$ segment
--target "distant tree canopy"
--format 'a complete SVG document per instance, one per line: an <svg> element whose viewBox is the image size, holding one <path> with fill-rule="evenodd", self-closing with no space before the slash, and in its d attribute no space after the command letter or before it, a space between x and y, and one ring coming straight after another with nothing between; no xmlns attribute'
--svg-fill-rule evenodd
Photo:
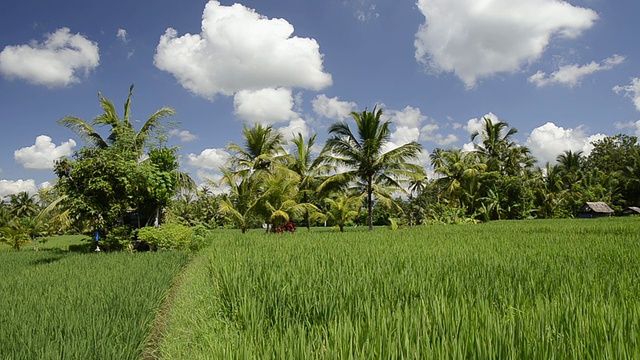
<svg viewBox="0 0 640 360"><path fill-rule="evenodd" d="M534 167L536 160L527 147L518 145L512 138L518 131L505 122L484 118L481 129L471 135L473 150L434 148L428 156L433 173L430 177L418 162L422 147L415 141L395 147L390 141L392 123L383 120L381 108L351 113L355 128L344 121L330 125L328 139L320 152L314 152L316 134L306 138L298 134L288 143L276 128L259 124L243 127L241 144L230 142L226 148L232 155L221 171L223 175L219 185L209 181L208 186L197 190L192 179L180 171L175 149L164 146L166 135L160 121L175 112L166 106L153 113L137 131L131 121L132 86L120 119L112 103L100 95L101 114L90 123L76 117L66 117L58 121L86 140L86 145L69 158L58 160L54 170L59 179L52 193L60 197L54 201L51 194L45 194L48 203L62 202L64 210L51 218L56 224L73 223L77 229L98 230L115 244L126 234L126 224L140 226L160 223L163 217L184 225L225 226L238 228L244 232L253 227L266 226L268 233L295 228L294 222L302 221L309 230L312 224L327 224L342 232L349 224L386 225L472 222L506 219L573 217L585 201L605 201L619 211L626 206L640 205L640 146L636 137L620 134L595 142L590 156L567 150L557 156L556 163ZM0 215L8 225L9 214L18 213L33 217L34 210L28 195L15 195ZM108 136L104 139L93 126L109 126ZM19 242L22 235L14 235Z"/></svg>

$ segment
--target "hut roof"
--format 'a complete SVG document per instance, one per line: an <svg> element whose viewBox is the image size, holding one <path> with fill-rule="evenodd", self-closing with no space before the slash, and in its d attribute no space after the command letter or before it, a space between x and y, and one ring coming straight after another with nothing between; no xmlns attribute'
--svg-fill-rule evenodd
<svg viewBox="0 0 640 360"><path fill-rule="evenodd" d="M640 207L632 206L631 207L627 207L623 212L623 213L628 214L640 214Z"/></svg>
<svg viewBox="0 0 640 360"><path fill-rule="evenodd" d="M597 213L610 214L614 213L614 210L609 207L605 202L586 202L586 203L581 210L581 211L586 212L593 212Z"/></svg>

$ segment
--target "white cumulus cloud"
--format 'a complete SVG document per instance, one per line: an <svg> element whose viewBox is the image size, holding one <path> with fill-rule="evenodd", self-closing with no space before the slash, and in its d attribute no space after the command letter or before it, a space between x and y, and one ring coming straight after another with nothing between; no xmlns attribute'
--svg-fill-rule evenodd
<svg viewBox="0 0 640 360"><path fill-rule="evenodd" d="M494 124L500 121L498 117L494 114L490 112L480 119L476 118L470 119L464 127L468 134L471 135L476 132L479 133L483 132L485 123L483 119L486 118L492 121Z"/></svg>
<svg viewBox="0 0 640 360"><path fill-rule="evenodd" d="M539 87L555 84L565 85L572 88L580 84L581 80L586 76L601 71L610 70L615 66L620 64L625 61L625 57L620 55L613 55L613 56L604 60L600 63L594 61L585 65L572 64L563 66L556 71L549 75L544 72L540 71L528 78L530 83L532 83Z"/></svg>
<svg viewBox="0 0 640 360"><path fill-rule="evenodd" d="M217 170L224 165L230 156L228 152L223 149L216 148L218 149L205 149L198 155L191 153L188 156L190 166L191 165L203 169L213 170Z"/></svg>
<svg viewBox="0 0 640 360"><path fill-rule="evenodd" d="M635 122L632 122L634 121L624 123L620 122L618 122L614 124L616 129L619 130L631 130L635 136L640 137L640 120L639 120Z"/></svg>
<svg viewBox="0 0 640 360"><path fill-rule="evenodd" d="M414 108L410 106L406 106L403 110L387 110L383 112L382 119L384 121L391 121L393 128L390 140L389 149L396 148L412 141L420 141L420 124L427 120L427 116L422 114L420 108Z"/></svg>
<svg viewBox="0 0 640 360"><path fill-rule="evenodd" d="M62 86L80 82L79 74L86 76L89 72L98 66L100 58L98 45L80 34L72 34L68 28L61 28L55 32L46 35L46 40L42 43L32 42L28 45L18 45L6 46L0 54L0 71L5 77L22 79L34 84L51 87Z"/></svg>
<svg viewBox="0 0 640 360"><path fill-rule="evenodd" d="M547 123L534 129L527 140L526 145L531 151L532 155L538 159L538 163L542 166L547 162L555 165L557 156L568 150L574 152L583 151L583 156L588 156L593 149L592 142L605 138L606 136L601 134L591 135L587 135L582 128L570 129L565 129L556 125L551 122Z"/></svg>
<svg viewBox="0 0 640 360"><path fill-rule="evenodd" d="M20 179L15 181L9 180L0 180L0 198L4 198L4 197L9 195L14 194L25 191L31 194L37 193L37 188L34 180L32 179L24 180Z"/></svg>
<svg viewBox="0 0 640 360"><path fill-rule="evenodd" d="M394 144L393 148L398 147L413 141L419 141L419 137L420 133L418 128L412 128L405 126L399 126L391 133L390 141Z"/></svg>
<svg viewBox="0 0 640 360"><path fill-rule="evenodd" d="M67 141L62 143L57 147L50 137L45 135L41 135L36 138L34 145L22 148L14 152L14 157L15 161L21 164L26 168L33 169L53 169L54 161L61 157L71 155L76 144L74 140L70 139Z"/></svg>
<svg viewBox="0 0 640 360"><path fill-rule="evenodd" d="M338 97L328 98L326 95L322 94L317 96L312 102L314 112L320 116L330 119L343 121L350 116L351 112L356 111L357 107L355 102L340 101Z"/></svg>
<svg viewBox="0 0 640 360"><path fill-rule="evenodd" d="M288 121L299 115L293 110L294 101L291 90L284 88L266 88L254 91L252 90L243 90L236 93L234 97L234 104L235 114L241 119L251 123L259 123L269 125Z"/></svg>
<svg viewBox="0 0 640 360"><path fill-rule="evenodd" d="M255 90L280 87L320 90L332 84L331 75L323 71L322 55L319 51L319 45L314 39L292 36L295 28L284 19L270 19L240 4L225 6L216 1L209 1L205 7L202 18L202 32L198 34L186 34L180 37L175 29L169 27L161 37L154 58L155 66L174 75L182 86L196 94L211 99L218 94L231 95L241 90Z"/></svg>
<svg viewBox="0 0 640 360"><path fill-rule="evenodd" d="M196 135L192 134L188 131L184 130L181 131L176 129L174 129L169 132L169 136L173 137L174 136L179 138L181 142L190 142L196 140L198 137Z"/></svg>
<svg viewBox="0 0 640 360"><path fill-rule="evenodd" d="M395 124L399 124L401 126L405 126L415 128L419 127L421 123L427 120L427 116L422 114L420 108L414 108L410 106L406 106L403 110L390 110L382 114L387 117Z"/></svg>
<svg viewBox="0 0 640 360"><path fill-rule="evenodd" d="M619 94L623 93L624 95L632 100L637 110L640 111L640 78L632 78L630 85L621 86L619 85L614 87L612 90Z"/></svg>
<svg viewBox="0 0 640 360"><path fill-rule="evenodd" d="M510 73L521 71L522 67L539 59L554 36L574 38L593 25L599 16L592 10L574 6L565 1L556 0L418 0L418 7L426 19L417 32L414 44L416 49L415 58L433 72L453 72L464 82L467 88L475 88L479 79L505 72Z"/></svg>
<svg viewBox="0 0 640 360"><path fill-rule="evenodd" d="M289 141L296 137L298 133L302 134L303 138L308 138L309 134L309 129L305 120L300 118L293 120L286 126L279 128L278 131L282 133L285 141Z"/></svg>
<svg viewBox="0 0 640 360"><path fill-rule="evenodd" d="M421 134L420 139L428 142L432 142L440 146L446 146L451 144L459 140L456 135L452 134L444 135L437 131L440 130L440 126L437 124L426 124L420 131Z"/></svg>

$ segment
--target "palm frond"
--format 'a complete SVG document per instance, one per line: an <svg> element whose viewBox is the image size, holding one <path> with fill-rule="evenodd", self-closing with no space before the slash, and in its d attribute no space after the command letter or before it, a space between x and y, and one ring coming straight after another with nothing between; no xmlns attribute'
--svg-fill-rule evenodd
<svg viewBox="0 0 640 360"><path fill-rule="evenodd" d="M84 141L98 148L104 148L108 147L107 143L104 140L95 130L90 124L83 120L79 118L71 116L67 116L57 121L57 124L65 127L71 130L77 135Z"/></svg>

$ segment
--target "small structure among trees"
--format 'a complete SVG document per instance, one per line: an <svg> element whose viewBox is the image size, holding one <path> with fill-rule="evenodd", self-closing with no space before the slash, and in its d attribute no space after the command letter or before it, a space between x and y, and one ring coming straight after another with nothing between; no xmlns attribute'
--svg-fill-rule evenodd
<svg viewBox="0 0 640 360"><path fill-rule="evenodd" d="M623 210L622 213L624 215L640 215L640 207L632 206L630 206Z"/></svg>
<svg viewBox="0 0 640 360"><path fill-rule="evenodd" d="M588 218L609 217L613 215L615 211L604 202L586 202L580 209L578 212L578 217L583 218Z"/></svg>

